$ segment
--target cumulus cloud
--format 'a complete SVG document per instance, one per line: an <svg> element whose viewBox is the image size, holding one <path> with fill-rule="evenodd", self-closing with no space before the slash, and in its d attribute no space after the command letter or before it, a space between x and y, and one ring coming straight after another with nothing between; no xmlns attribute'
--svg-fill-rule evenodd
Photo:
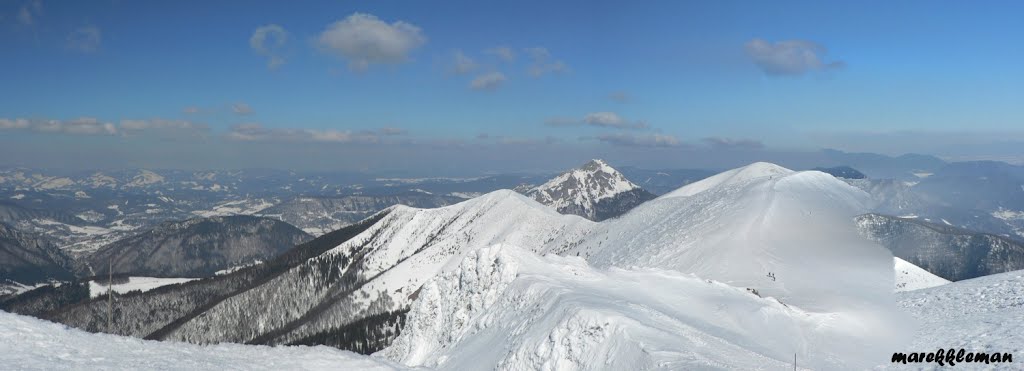
<svg viewBox="0 0 1024 371"><path fill-rule="evenodd" d="M764 145L762 142L750 139L737 139L718 137L710 137L702 139L701 141L713 149L730 150L750 150L763 149Z"/></svg>
<svg viewBox="0 0 1024 371"><path fill-rule="evenodd" d="M504 74L497 72L491 72L475 77L470 83L470 88L474 90L483 91L493 91L500 87L507 79Z"/></svg>
<svg viewBox="0 0 1024 371"><path fill-rule="evenodd" d="M546 74L553 73L560 73L568 71L568 66L560 60L553 59L550 52L546 48L540 47L533 47L531 48L525 48L524 51L531 59L530 65L528 66L527 73L534 77L540 77Z"/></svg>
<svg viewBox="0 0 1024 371"><path fill-rule="evenodd" d="M396 64L408 61L410 52L426 43L427 39L419 27L402 21L396 21L389 24L370 14L355 13L328 26L319 36L316 42L320 49L335 54L349 61L349 68L354 71L364 71L372 64Z"/></svg>
<svg viewBox="0 0 1024 371"><path fill-rule="evenodd" d="M42 12L42 4L41 0L32 0L22 5L19 9L16 17L19 23L23 25L30 26L34 24L36 19Z"/></svg>
<svg viewBox="0 0 1024 371"><path fill-rule="evenodd" d="M593 139L605 143L618 146L635 147L678 147L683 143L674 136L661 134L639 135L635 135L623 133L618 133L614 134L609 134L592 137L584 137L580 139Z"/></svg>
<svg viewBox="0 0 1024 371"><path fill-rule="evenodd" d="M451 64L449 68L449 72L456 75L464 75L475 71L479 66L476 61L466 55L460 50L456 50L453 54Z"/></svg>
<svg viewBox="0 0 1024 371"><path fill-rule="evenodd" d="M249 142L266 141L301 142L348 143L378 143L382 141L381 136L399 135L403 134L404 130L393 128L384 128L377 130L356 131L327 129L323 130L314 129L268 128L256 123L246 123L232 126L225 136L228 140Z"/></svg>
<svg viewBox="0 0 1024 371"><path fill-rule="evenodd" d="M282 50L287 41L288 34L283 27L275 24L269 24L260 27L255 30L249 40L250 47L258 54L269 58L268 63L268 68L273 69L285 63L285 59L282 55Z"/></svg>
<svg viewBox="0 0 1024 371"><path fill-rule="evenodd" d="M232 104L231 108L234 113L240 115L250 115L253 111L251 107L247 104L241 102L239 103Z"/></svg>
<svg viewBox="0 0 1024 371"><path fill-rule="evenodd" d="M554 127L587 125L596 127L639 130L648 129L649 125L642 121L630 121L613 112L594 112L585 115L582 119L564 118L552 118L545 121L545 125Z"/></svg>
<svg viewBox="0 0 1024 371"><path fill-rule="evenodd" d="M797 76L813 71L841 68L845 65L842 61L824 62L823 58L827 53L827 48L815 42L803 40L788 40L772 43L762 39L756 38L747 42L744 47L746 53L763 72L769 75L782 76L786 75Z"/></svg>
<svg viewBox="0 0 1024 371"><path fill-rule="evenodd" d="M67 45L69 49L84 52L93 52L99 49L102 39L101 31L98 27L89 25L77 28L67 36Z"/></svg>
<svg viewBox="0 0 1024 371"><path fill-rule="evenodd" d="M488 48L483 53L494 56L505 62L513 62L516 57L516 53L512 48L505 46L498 46L496 47Z"/></svg>

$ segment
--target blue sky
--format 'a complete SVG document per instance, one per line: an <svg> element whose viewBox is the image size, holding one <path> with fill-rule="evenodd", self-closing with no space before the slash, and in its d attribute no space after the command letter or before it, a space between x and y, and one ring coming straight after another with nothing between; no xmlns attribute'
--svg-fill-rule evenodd
<svg viewBox="0 0 1024 371"><path fill-rule="evenodd" d="M954 157L1016 156L1024 139L1024 42L1024 3L1012 1L975 3L946 1L856 2L584 2L491 2L305 1L298 3L251 1L191 2L70 1L15 1L0 2L0 123L1 165L76 166L248 167L253 166L307 167L314 155L317 168L349 169L459 167L468 154L480 163L474 170L521 170L557 168L595 156L630 165L697 166L694 156L726 158L735 163L825 147L887 153L922 152Z"/></svg>

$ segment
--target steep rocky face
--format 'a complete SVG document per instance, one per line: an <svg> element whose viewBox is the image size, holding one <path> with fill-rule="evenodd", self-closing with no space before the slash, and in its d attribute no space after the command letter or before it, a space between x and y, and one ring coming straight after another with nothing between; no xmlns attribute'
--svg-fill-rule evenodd
<svg viewBox="0 0 1024 371"><path fill-rule="evenodd" d="M5 224L0 223L0 284L10 281L26 284L31 284L48 281L52 279L59 280L69 279L73 276L69 270L71 262L51 241L40 235L21 232Z"/></svg>
<svg viewBox="0 0 1024 371"><path fill-rule="evenodd" d="M866 214L857 217L856 221L862 234L892 251L894 255L945 279L956 281L1015 270L1024 269L1024 244L995 235L980 233L954 227L924 222L916 219L895 217L876 214Z"/></svg>
<svg viewBox="0 0 1024 371"><path fill-rule="evenodd" d="M628 180L619 172L601 160L595 159L579 168L570 170L541 185L523 192L526 195L543 204L553 207L561 213L577 215L596 221L612 218L623 214L639 204L656 197Z"/></svg>
<svg viewBox="0 0 1024 371"><path fill-rule="evenodd" d="M227 217L198 218L180 222L167 222L145 232L113 242L88 258L93 274L107 274L109 264L113 264L113 273L162 277L208 277L220 270L253 262L268 260L301 243L310 240L311 236L288 224L274 219L249 216L231 216Z"/></svg>
<svg viewBox="0 0 1024 371"><path fill-rule="evenodd" d="M261 211L260 215L278 219L298 227L309 234L320 235L336 230L364 219L388 207L395 205L403 205L420 208L432 208L450 205L464 200L462 198L424 193L410 193L397 195L363 195L340 197L304 197L296 198L268 208Z"/></svg>

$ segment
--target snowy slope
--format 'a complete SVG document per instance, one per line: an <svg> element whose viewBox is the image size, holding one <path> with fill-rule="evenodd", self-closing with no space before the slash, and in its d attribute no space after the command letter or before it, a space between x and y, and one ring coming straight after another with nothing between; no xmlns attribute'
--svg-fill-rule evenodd
<svg viewBox="0 0 1024 371"><path fill-rule="evenodd" d="M769 178L791 174L793 171L771 163L761 162L757 162L746 166L726 171L690 184L661 196L662 198L679 197L686 197L694 195L710 189L725 185L743 183L753 179L764 178Z"/></svg>
<svg viewBox="0 0 1024 371"><path fill-rule="evenodd" d="M94 334L30 317L0 312L0 363L4 369L19 370L229 370L280 370L285 369L326 370L348 369L373 370L393 370L403 368L393 363L327 347L274 347L227 344L212 346L202 346L190 344L148 341L133 338L102 334Z"/></svg>
<svg viewBox="0 0 1024 371"><path fill-rule="evenodd" d="M950 283L950 281L935 275L915 265L897 257L894 257L895 265L894 263L896 286L895 284L896 291L909 291L939 286Z"/></svg>
<svg viewBox="0 0 1024 371"><path fill-rule="evenodd" d="M580 167L563 173L543 184L526 191L527 196L543 204L550 206L562 213L579 215L592 220L601 220L620 215L639 204L655 197L627 179L622 174L602 160L595 159Z"/></svg>
<svg viewBox="0 0 1024 371"><path fill-rule="evenodd" d="M865 193L827 174L815 171L793 172L771 164L756 163L710 178L712 183L698 182L643 204L620 218L600 224L578 244L567 251L568 255L579 254L598 267L653 267L680 271L723 282L738 287L749 287L787 303L815 310L837 310L852 305L891 306L893 282L893 261L890 252L858 235L852 217L863 213L867 200Z"/></svg>
<svg viewBox="0 0 1024 371"><path fill-rule="evenodd" d="M794 352L799 367L815 369L860 369L876 365L892 348L884 337L896 335L879 322L839 322L840 313L815 313L723 283L673 271L654 269L594 269L577 257L540 256L508 245L478 250L454 270L427 282L413 307L406 328L392 346L376 355L409 365L455 370L491 368L524 370L557 369L791 369Z"/></svg>
<svg viewBox="0 0 1024 371"><path fill-rule="evenodd" d="M970 352L1002 352L1011 353L1018 357L1024 353L1024 271L1020 270L949 283L945 285L897 294L899 306L918 320L919 324L912 343L900 348L902 352L933 352L938 349L963 348ZM960 369L1020 369L996 364L982 365L961 363L953 367ZM885 365L893 369L907 369L909 365L900 367ZM932 368L943 368L931 363ZM1015 358L1015 365L1021 361ZM929 364L918 364L925 367Z"/></svg>
<svg viewBox="0 0 1024 371"><path fill-rule="evenodd" d="M124 283L116 283L111 287L115 293L122 294L136 290L144 292L163 286L181 283L196 280L196 278L168 278L146 277L128 277L128 282ZM99 283L94 280L88 281L90 297L93 298L107 294L110 286L104 283Z"/></svg>
<svg viewBox="0 0 1024 371"><path fill-rule="evenodd" d="M167 338L194 342L251 341L273 330L279 333L273 343L287 343L379 313L405 309L412 300L411 296L424 282L448 267L455 267L471 251L497 243L513 243L541 250L546 242L556 245L567 239L577 239L595 224L577 216L560 214L513 191L501 190L457 204L435 209L416 209L404 206L392 207L384 218L357 236L260 286L225 300L171 333ZM338 270L339 274L318 274L326 268ZM279 301L267 301L266 297L276 297ZM290 303L284 309L278 302Z"/></svg>

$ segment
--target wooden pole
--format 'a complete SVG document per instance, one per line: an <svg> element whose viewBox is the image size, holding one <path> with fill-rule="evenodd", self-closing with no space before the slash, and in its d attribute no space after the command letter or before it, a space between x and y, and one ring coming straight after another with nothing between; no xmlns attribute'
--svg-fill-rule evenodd
<svg viewBox="0 0 1024 371"><path fill-rule="evenodd" d="M112 255L109 261L108 272L108 320L107 327L108 333L114 334L112 327Z"/></svg>

